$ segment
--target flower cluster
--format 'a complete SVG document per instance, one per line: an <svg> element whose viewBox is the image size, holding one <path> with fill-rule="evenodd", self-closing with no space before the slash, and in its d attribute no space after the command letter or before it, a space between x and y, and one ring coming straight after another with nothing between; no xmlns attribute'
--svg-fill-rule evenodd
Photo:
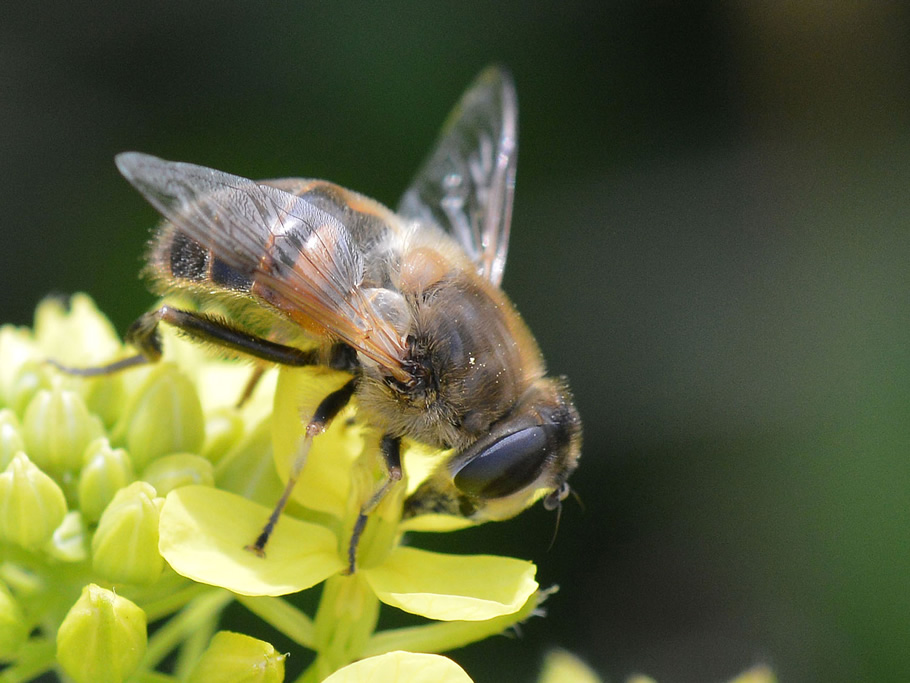
<svg viewBox="0 0 910 683"><path fill-rule="evenodd" d="M440 457L411 444L405 451L405 477L371 514L358 547L358 571L349 575L346 561L353 521L383 475L377 435L356 420L356 407L349 408L313 443L301 481L262 558L245 549L256 537L281 491L281 479L301 440L304 415L347 377L321 368L266 373L242 408L236 406L250 375L247 365L212 359L195 345L167 335L165 361L113 374L85 378L61 372L48 358L70 367L95 367L127 354L110 325L86 296L78 295L66 304L52 299L39 305L33 330L3 326L0 335L0 662L6 662L5 680L26 680L53 668L78 681L119 681L146 675L183 680L283 680L284 659L269 644L244 635L217 631L221 611L234 599L316 656L302 680L356 680L366 671L395 671L399 681L409 668L439 670L434 680L468 680L453 661L435 654L497 634L532 615L545 596L534 579L535 565L513 558L438 554L403 545L407 524L400 519L403 500ZM432 621L405 629L376 631L381 602ZM280 596L323 584L319 608L312 618ZM452 519L423 519L420 528L445 530L459 525ZM160 671L167 656L169 672Z"/></svg>
<svg viewBox="0 0 910 683"><path fill-rule="evenodd" d="M537 587L534 564L506 557L445 555L403 545L404 533L414 529L444 531L464 525L463 520L430 516L401 521L402 502L443 456L408 443L404 457L405 477L371 514L358 546L357 572L347 573L348 547L356 516L383 476L377 435L356 420L356 407L347 408L314 443L301 478L262 558L244 549L256 537L282 490L282 479L301 442L304 422L319 401L348 378L326 369L269 371L241 407L236 405L249 379L247 366L209 358L195 345L168 334L164 362L91 378L63 373L47 359L72 367L95 367L127 354L111 326L85 295L76 295L67 305L52 299L39 305L33 329L0 327L0 679L8 683L28 681L50 670L78 683L131 681L282 682L286 656L261 639L217 629L223 610L235 600L298 645L315 653L311 664L298 680L349 683L363 680L462 683L471 679L454 661L438 654L504 631L536 613L547 592ZM598 683L598 676L567 652L547 656L539 683ZM376 631L381 603L427 618L428 622L413 627ZM310 617L282 596L321 584L317 613ZM759 667L737 679L737 683L774 683L770 671Z"/></svg>

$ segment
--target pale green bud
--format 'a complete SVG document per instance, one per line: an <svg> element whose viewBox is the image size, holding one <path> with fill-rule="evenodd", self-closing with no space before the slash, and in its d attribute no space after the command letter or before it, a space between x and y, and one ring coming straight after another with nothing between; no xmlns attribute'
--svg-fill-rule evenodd
<svg viewBox="0 0 910 683"><path fill-rule="evenodd" d="M154 486L159 495L163 497L173 490L182 486L195 484L209 486L214 486L214 477L212 464L202 456L186 453L178 453L157 458L142 472L142 480Z"/></svg>
<svg viewBox="0 0 910 683"><path fill-rule="evenodd" d="M143 384L132 397L114 431L114 442L124 442L136 468L140 470L157 457L174 452L199 452L204 438L204 418L199 398L191 381L174 366L168 363L162 363L151 369Z"/></svg>
<svg viewBox="0 0 910 683"><path fill-rule="evenodd" d="M50 542L45 548L49 555L59 561L75 563L85 561L88 556L86 545L86 531L82 516L79 511L73 510L68 513L61 524L54 531Z"/></svg>
<svg viewBox="0 0 910 683"><path fill-rule="evenodd" d="M78 683L122 683L136 670L147 648L146 616L142 609L129 600L94 584L84 586L80 597L65 617L57 633L57 660L68 675Z"/></svg>
<svg viewBox="0 0 910 683"><path fill-rule="evenodd" d="M284 679L284 660L286 656L278 653L270 643L242 634L226 631L219 631L212 639L211 643L193 669L188 679L189 683L281 683Z"/></svg>
<svg viewBox="0 0 910 683"><path fill-rule="evenodd" d="M112 449L107 439L102 437L89 444L83 456L83 466L81 471L77 489L80 509L86 521L93 523L99 520L104 510L118 491L135 480L135 475L130 457L124 449Z"/></svg>
<svg viewBox="0 0 910 683"><path fill-rule="evenodd" d="M217 487L271 507L285 487L276 472L273 459L271 425L271 419L267 418L262 422L220 460L216 468Z"/></svg>
<svg viewBox="0 0 910 683"><path fill-rule="evenodd" d="M21 435L21 426L15 414L10 409L4 409L0 411L0 469L5 469L16 453L25 450L25 446L24 441Z"/></svg>
<svg viewBox="0 0 910 683"><path fill-rule="evenodd" d="M46 542L63 520L67 510L64 494L57 483L33 464L25 454L21 452L16 454L0 477L0 538L27 548L34 548Z"/></svg>
<svg viewBox="0 0 910 683"><path fill-rule="evenodd" d="M75 392L57 388L50 390L40 390L28 405L23 421L23 434L26 444L26 451L37 465L54 476L61 476L79 469L82 463L82 457L88 443L102 434L103 429L97 417L91 414L80 396Z"/></svg>
<svg viewBox="0 0 910 683"><path fill-rule="evenodd" d="M231 448L243 437L244 429L244 419L235 409L223 408L214 411L207 416L205 430L205 440L201 451L202 455L214 464L218 463Z"/></svg>
<svg viewBox="0 0 910 683"><path fill-rule="evenodd" d="M120 416L125 402L126 392L124 385L124 378L121 373L111 375L91 378L80 378L78 389L89 409L94 413L99 416L106 426L112 427Z"/></svg>
<svg viewBox="0 0 910 683"><path fill-rule="evenodd" d="M83 293L77 293L65 300L58 297L48 297L39 304L35 311L34 326L35 341L46 356L67 364L77 366L94 366L110 361L121 348L115 329L108 319L99 311L90 297Z"/></svg>
<svg viewBox="0 0 910 683"><path fill-rule="evenodd" d="M165 563L158 550L158 527L160 510L164 500L157 497L154 487L144 481L138 481L120 490L104 511L92 540L93 568L103 576L112 582L140 584L151 584L159 578Z"/></svg>
<svg viewBox="0 0 910 683"><path fill-rule="evenodd" d="M27 638L29 629L21 608L5 584L0 580L0 662L9 660L18 653L20 648Z"/></svg>
<svg viewBox="0 0 910 683"><path fill-rule="evenodd" d="M39 391L51 389L52 385L49 367L42 362L30 360L20 366L13 375L7 390L7 404L18 415L23 415L32 400Z"/></svg>
<svg viewBox="0 0 910 683"><path fill-rule="evenodd" d="M8 324L0 327L0 368L0 401L12 406L10 399L14 379L20 368L26 361L35 357L36 353L35 345L30 332L27 328L16 327Z"/></svg>

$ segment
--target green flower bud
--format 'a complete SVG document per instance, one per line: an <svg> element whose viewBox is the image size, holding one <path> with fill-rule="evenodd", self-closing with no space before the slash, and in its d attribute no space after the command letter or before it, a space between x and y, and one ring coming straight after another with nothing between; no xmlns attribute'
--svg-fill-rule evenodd
<svg viewBox="0 0 910 683"><path fill-rule="evenodd" d="M271 507L282 491L284 486L275 469L272 453L271 419L265 419L239 443L226 454L219 462L216 469L216 480L218 488L235 493L255 502Z"/></svg>
<svg viewBox="0 0 910 683"><path fill-rule="evenodd" d="M284 663L285 655L279 654L270 643L242 634L226 631L219 631L213 638L210 645L193 669L188 679L189 683L281 683L284 679Z"/></svg>
<svg viewBox="0 0 910 683"><path fill-rule="evenodd" d="M0 538L27 548L39 546L47 541L63 520L67 510L64 494L56 482L34 465L24 453L17 453L0 477Z"/></svg>
<svg viewBox="0 0 910 683"><path fill-rule="evenodd" d="M118 491L135 480L131 459L124 449L112 449L107 439L102 437L90 443L83 456L83 465L78 484L78 492L79 506L86 521L93 523L99 520L104 510Z"/></svg>
<svg viewBox="0 0 910 683"><path fill-rule="evenodd" d="M78 390L90 410L101 418L104 424L109 427L113 426L120 416L126 397L126 392L123 375L119 373L105 376L90 378L78 378Z"/></svg>
<svg viewBox="0 0 910 683"><path fill-rule="evenodd" d="M18 653L21 646L25 641L28 635L29 629L22 611L18 603L4 583L0 581L0 662L9 660Z"/></svg>
<svg viewBox="0 0 910 683"><path fill-rule="evenodd" d="M23 415L32 400L40 390L46 390L52 387L49 368L44 363L33 360L29 360L21 365L13 375L7 391L7 404L18 415Z"/></svg>
<svg viewBox="0 0 910 683"><path fill-rule="evenodd" d="M17 452L25 450L25 445L22 437L20 424L15 414L10 409L0 410L0 469L5 469Z"/></svg>
<svg viewBox="0 0 910 683"><path fill-rule="evenodd" d="M159 495L163 497L172 490L184 486L194 484L214 486L213 466L210 462L201 456L187 453L179 453L161 457L153 461L144 471L141 479L154 486Z"/></svg>
<svg viewBox="0 0 910 683"><path fill-rule="evenodd" d="M204 438L204 419L199 398L191 381L172 364L162 363L152 368L142 385L132 397L114 431L114 442L124 442L136 467L140 469L159 456L176 452L199 452Z"/></svg>
<svg viewBox="0 0 910 683"><path fill-rule="evenodd" d="M11 391L14 379L23 363L35 357L36 353L35 345L29 330L9 325L2 325L0 329L0 357L2 361L0 365L0 400L7 405L12 406L10 399Z"/></svg>
<svg viewBox="0 0 910 683"><path fill-rule="evenodd" d="M214 464L218 463L230 449L243 437L244 429L244 419L235 409L223 408L214 411L207 416L205 428L205 441L201 451L202 455Z"/></svg>
<svg viewBox="0 0 910 683"><path fill-rule="evenodd" d="M34 321L34 331L35 341L46 357L53 358L63 363L79 366L92 366L107 362L113 358L121 347L116 331L108 319L99 311L90 297L78 292L65 301L58 297L49 297L43 300L36 309Z"/></svg>
<svg viewBox="0 0 910 683"><path fill-rule="evenodd" d="M68 675L78 683L121 683L136 670L146 650L147 644L146 616L142 609L129 600L94 584L84 586L80 597L65 617L57 632L57 660Z"/></svg>
<svg viewBox="0 0 910 683"><path fill-rule="evenodd" d="M46 549L49 555L61 562L81 562L87 559L88 555L86 547L86 531L82 515L76 510L68 512L62 523L56 528Z"/></svg>
<svg viewBox="0 0 910 683"><path fill-rule="evenodd" d="M60 476L78 469L82 463L82 457L88 443L102 434L103 430L98 418L90 414L81 397L75 392L57 388L50 390L40 390L28 405L23 422L23 434L26 444L26 451L37 465L54 476Z"/></svg>
<svg viewBox="0 0 910 683"><path fill-rule="evenodd" d="M104 511L92 540L93 568L110 581L148 585L159 579L165 562L158 551L158 533L159 513L164 500L156 497L156 490L146 482L138 481L119 491Z"/></svg>

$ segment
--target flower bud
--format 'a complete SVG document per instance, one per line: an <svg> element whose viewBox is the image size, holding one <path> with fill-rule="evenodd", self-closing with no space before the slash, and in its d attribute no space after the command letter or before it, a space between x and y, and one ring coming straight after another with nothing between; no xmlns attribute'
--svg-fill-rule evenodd
<svg viewBox="0 0 910 683"><path fill-rule="evenodd" d="M234 409L222 408L214 411L207 417L205 427L205 439L201 454L213 464L217 464L232 447L243 437L244 429L244 421L241 415Z"/></svg>
<svg viewBox="0 0 910 683"><path fill-rule="evenodd" d="M132 462L124 449L112 449L107 439L102 437L89 444L83 456L83 464L78 483L78 492L79 506L86 521L93 523L99 520L104 510L118 491L135 480Z"/></svg>
<svg viewBox="0 0 910 683"><path fill-rule="evenodd" d="M170 491L183 486L194 484L214 486L213 466L210 462L201 456L187 453L178 453L157 458L143 471L142 480L151 484L162 497L166 496Z"/></svg>
<svg viewBox="0 0 910 683"><path fill-rule="evenodd" d="M49 368L44 364L35 360L28 360L20 366L13 375L7 390L7 404L18 415L22 416L35 395L42 389L46 390L52 387Z"/></svg>
<svg viewBox="0 0 910 683"><path fill-rule="evenodd" d="M11 389L15 377L23 363L36 356L37 351L31 334L26 328L21 328L10 325L2 325L0 329L0 357L3 361L0 365L0 401L12 406L10 399Z"/></svg>
<svg viewBox="0 0 910 683"><path fill-rule="evenodd" d="M146 615L135 603L95 584L89 584L83 588L81 596L69 611L59 628L57 635L57 660L68 675L78 683L120 683L129 677L137 668L146 650L147 644Z"/></svg>
<svg viewBox="0 0 910 683"><path fill-rule="evenodd" d="M65 300L58 297L48 297L39 304L35 312L34 327L35 342L46 356L67 364L90 366L110 361L120 349L120 343L114 328L108 319L99 311L90 297L82 293L77 293Z"/></svg>
<svg viewBox="0 0 910 683"><path fill-rule="evenodd" d="M63 520L67 510L64 494L56 482L34 465L24 453L17 453L0 477L0 538L27 548L33 548L46 542Z"/></svg>
<svg viewBox="0 0 910 683"><path fill-rule="evenodd" d="M155 489L146 482L137 481L118 492L102 514L96 531L92 540L93 568L110 581L137 584L150 584L159 578L165 562L158 551L158 533L159 513L163 502L163 498L157 498Z"/></svg>
<svg viewBox="0 0 910 683"><path fill-rule="evenodd" d="M204 434L204 419L199 398L191 381L174 366L168 363L161 363L152 369L139 389L132 397L114 431L114 442L124 442L136 468L140 470L157 457L174 452L198 452L203 442Z"/></svg>
<svg viewBox="0 0 910 683"><path fill-rule="evenodd" d="M270 643L241 634L227 631L219 631L213 638L208 648L202 655L189 676L188 683L279 683L284 680L284 663L285 655L279 654Z"/></svg>
<svg viewBox="0 0 910 683"><path fill-rule="evenodd" d="M15 414L10 409L4 409L0 411L0 469L5 469L16 453L25 449L24 441L21 435L21 429L20 424Z"/></svg>
<svg viewBox="0 0 910 683"><path fill-rule="evenodd" d="M265 419L228 452L218 463L216 477L218 488L240 495L247 499L271 507L283 490L283 484L276 473L272 453L271 419Z"/></svg>
<svg viewBox="0 0 910 683"><path fill-rule="evenodd" d="M111 362L121 353L121 344L111 323L97 308L89 296L79 293L64 301L59 297L50 297L41 302L36 310L34 329L35 342L41 353L42 358L48 358L72 367L92 367ZM124 382L121 374L116 373L94 377L60 376L66 387L79 393L90 410L101 417L105 424L111 425L119 415L124 399Z"/></svg>
<svg viewBox="0 0 910 683"><path fill-rule="evenodd" d="M7 661L19 653L19 649L27 638L29 629L27 625L21 608L18 603L4 583L0 580L0 661Z"/></svg>
<svg viewBox="0 0 910 683"><path fill-rule="evenodd" d="M68 513L61 524L54 531L50 542L45 548L49 555L61 562L81 562L87 559L86 538L86 531L82 516L79 511L73 510Z"/></svg>
<svg viewBox="0 0 910 683"><path fill-rule="evenodd" d="M99 416L104 424L109 427L113 426L119 418L125 402L126 392L124 385L124 378L122 374L118 373L99 377L79 378L77 388L91 412Z"/></svg>
<svg viewBox="0 0 910 683"><path fill-rule="evenodd" d="M77 393L59 388L49 390L40 390L28 404L23 421L23 434L26 444L26 451L37 465L52 475L59 476L79 469L82 463L82 457L88 443L102 434L103 430L98 418L90 414L83 400Z"/></svg>

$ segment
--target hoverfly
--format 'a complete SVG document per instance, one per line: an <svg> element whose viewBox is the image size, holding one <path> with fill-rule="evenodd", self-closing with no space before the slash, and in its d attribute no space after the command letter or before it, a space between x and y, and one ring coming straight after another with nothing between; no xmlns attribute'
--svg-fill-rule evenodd
<svg viewBox="0 0 910 683"><path fill-rule="evenodd" d="M151 240L145 272L155 293L197 303L182 309L166 304L140 317L126 335L139 354L106 366L73 371L83 375L108 373L161 358L158 323L173 325L187 335L269 363L292 366L321 365L348 372L351 380L322 400L308 424L302 454L349 401L356 400L360 417L383 434L379 445L389 476L362 508L349 545L349 570L354 571L356 545L369 513L401 476L401 444L403 437L455 453L405 501L405 516L442 512L480 521L511 518L543 495L546 508L555 509L570 491L566 480L577 465L581 443L581 422L565 380L546 377L541 353L528 328L501 289L510 225L517 152L517 101L511 77L494 66L481 73L453 111L436 146L394 212L373 200L326 181L292 178L257 182L208 168L129 151L115 158L120 172L166 218ZM282 498L251 549L261 554L305 461L298 456ZM205 303L226 302L233 316L226 320L200 311Z"/></svg>

